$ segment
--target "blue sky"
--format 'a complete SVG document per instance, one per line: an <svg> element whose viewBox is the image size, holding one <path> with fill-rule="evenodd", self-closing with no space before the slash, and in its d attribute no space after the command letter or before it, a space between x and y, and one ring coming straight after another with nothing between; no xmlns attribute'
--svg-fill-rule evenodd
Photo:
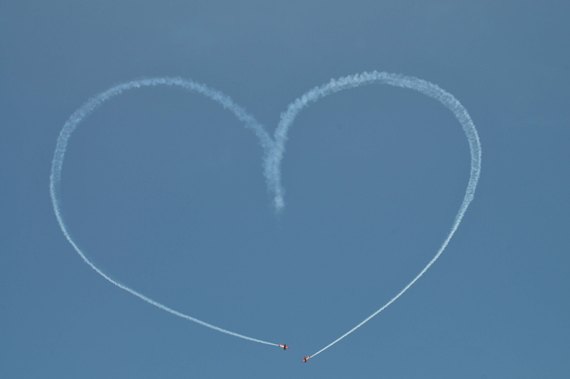
<svg viewBox="0 0 570 379"><path fill-rule="evenodd" d="M0 1L0 97L3 236L0 240L0 377L13 378L270 378L503 378L565 378L570 372L568 217L569 110L567 106L570 60L566 50L568 4L554 1L545 6L531 1L430 2L372 1L341 2L309 1L273 2L268 1L137 1ZM288 208L278 217L273 213L261 170L262 152L254 135L214 103L199 96L168 88L142 89L111 100L82 124L70 142L62 183L64 210L71 232L93 261L115 278L168 305L202 319L242 333L291 345L287 352L222 335L164 313L111 286L81 261L60 232L49 199L48 176L56 138L67 117L90 97L118 83L142 77L179 76L203 82L226 93L272 131L286 105L307 90L332 78L366 70L398 72L430 80L454 94L468 109L479 131L483 147L483 171L476 196L459 230L439 262L405 296L367 326L305 366L300 357L316 351L384 303L423 267L443 241L463 196L469 169L469 150L459 124L443 106L414 92L375 85L330 96L302 112L291 131L282 168Z"/></svg>

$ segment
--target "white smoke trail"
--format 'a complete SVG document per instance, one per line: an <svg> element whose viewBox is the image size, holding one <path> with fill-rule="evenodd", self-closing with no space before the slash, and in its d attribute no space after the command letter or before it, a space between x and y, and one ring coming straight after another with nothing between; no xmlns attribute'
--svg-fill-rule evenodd
<svg viewBox="0 0 570 379"><path fill-rule="evenodd" d="M284 207L284 193L281 182L281 162L283 158L288 132L299 112L309 105L327 96L343 90L377 83L414 90L437 100L453 113L461 125L468 140L471 158L471 166L470 175L465 194L450 230L443 243L434 256L412 280L385 304L345 333L313 354L308 357L313 358L339 342L357 330L392 304L414 285L438 259L446 248L461 222L468 207L473 198L480 174L481 164L481 147L477 131L467 111L453 95L434 84L418 78L383 72L367 72L332 80L327 84L313 88L290 104L288 108L282 115L274 137L274 149L271 154L266 156L266 174L275 194L274 205L278 210Z"/></svg>
<svg viewBox="0 0 570 379"><path fill-rule="evenodd" d="M191 92L196 92L217 102L230 111L249 128L255 132L265 152L272 151L273 142L260 124L242 108L235 104L231 98L202 84L179 78L151 78L120 84L90 99L71 115L63 127L59 135L52 162L50 178L50 195L55 214L63 234L84 262L102 277L112 284L125 291L160 309L179 317L196 323L219 332L250 341L273 346L279 346L279 344L251 337L228 330L211 324L171 308L142 294L112 278L93 263L89 259L73 239L64 220L61 209L60 189L62 170L66 151L70 137L79 124L95 110L108 100L126 91L143 87L166 86L180 87Z"/></svg>
<svg viewBox="0 0 570 379"><path fill-rule="evenodd" d="M454 96L432 83L413 77L375 71L370 73L363 73L331 80L328 84L314 88L295 100L282 115L273 139L269 136L261 125L242 108L235 104L231 98L202 84L179 78L157 78L134 81L118 85L92 98L70 116L60 132L52 162L50 181L50 194L55 213L62 232L78 254L91 268L109 282L146 302L174 315L228 335L267 345L280 346L279 344L254 338L230 331L208 323L168 307L136 291L112 278L92 263L72 238L64 221L59 196L63 163L69 139L78 125L96 109L106 101L128 90L145 87L162 86L173 86L197 93L216 101L231 112L256 134L264 151L264 172L269 190L273 192L275 209L279 211L284 208L284 192L281 181L281 164L284 154L288 131L300 111L309 105L324 97L343 90L376 83L411 89L438 100L453 113L462 126L469 143L471 155L471 172L464 198L449 232L443 243L434 256L418 274L402 289L385 304L351 329L309 357L312 358L325 351L358 329L388 307L407 291L435 262L443 252L456 231L474 195L481 169L481 147L476 128L466 110Z"/></svg>

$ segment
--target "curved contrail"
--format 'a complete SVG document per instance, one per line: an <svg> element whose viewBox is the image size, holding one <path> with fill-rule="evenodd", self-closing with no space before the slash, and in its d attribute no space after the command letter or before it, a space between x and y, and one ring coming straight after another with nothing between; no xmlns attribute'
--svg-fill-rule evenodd
<svg viewBox="0 0 570 379"><path fill-rule="evenodd" d="M307 359L314 357L325 351L351 334L387 308L399 298L423 276L426 272L438 259L446 248L461 222L466 211L474 196L481 169L481 145L476 128L467 111L453 95L434 84L418 78L396 74L373 71L344 77L332 80L327 84L313 88L291 103L282 115L274 136L274 149L271 154L266 156L266 167L269 184L273 186L275 195L274 204L278 210L284 207L284 193L281 182L281 163L285 150L285 145L289 129L300 111L322 98L340 91L371 84L382 84L414 90L437 100L452 112L461 125L468 140L471 158L471 170L465 194L449 233L434 256L412 280L386 303L352 328L318 351L307 357Z"/></svg>
<svg viewBox="0 0 570 379"><path fill-rule="evenodd" d="M69 140L73 132L81 122L106 101L126 91L143 87L166 86L180 87L186 90L200 94L215 101L231 111L240 120L257 135L265 152L272 151L272 140L259 123L242 108L235 103L227 96L202 84L179 78L151 78L120 84L90 99L71 115L64 125L58 137L56 147L51 166L50 183L50 196L57 220L64 235L84 262L102 277L112 284L125 291L160 309L179 317L196 323L219 332L250 341L273 346L280 346L279 344L255 338L234 332L211 324L171 308L142 294L114 279L99 268L90 260L73 239L64 220L61 209L60 191L61 177L64 159Z"/></svg>
<svg viewBox="0 0 570 379"><path fill-rule="evenodd" d="M217 102L230 111L257 135L264 152L264 172L268 187L274 196L274 207L278 211L284 208L284 191L281 179L281 164L284 154L288 132L299 112L311 104L326 96L344 90L370 84L384 84L414 90L439 101L454 114L462 126L468 140L471 156L471 171L464 198L449 232L443 243L434 256L412 280L385 304L351 329L307 358L313 358L333 346L365 324L388 307L406 292L438 259L455 233L474 195L481 169L481 147L477 131L467 111L454 96L432 83L414 77L375 71L334 79L327 84L312 89L291 103L282 116L272 139L263 126L227 96L202 84L179 78L155 78L138 80L118 85L92 98L71 115L60 132L52 162L50 178L50 194L54 211L63 234L84 262L105 279L116 286L154 306L174 315L226 334L250 341L273 346L283 347L283 345L243 335L208 323L168 307L140 293L112 278L90 261L71 236L63 218L59 196L63 162L70 137L79 124L104 102L128 90L145 87L162 86L180 87L191 92L196 92Z"/></svg>

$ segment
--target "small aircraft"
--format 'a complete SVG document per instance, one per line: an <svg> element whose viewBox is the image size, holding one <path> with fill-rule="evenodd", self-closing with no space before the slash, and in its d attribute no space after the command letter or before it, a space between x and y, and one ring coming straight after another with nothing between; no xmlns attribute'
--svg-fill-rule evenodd
<svg viewBox="0 0 570 379"><path fill-rule="evenodd" d="M284 350L287 350L289 348L287 344L278 344L278 346Z"/></svg>
<svg viewBox="0 0 570 379"><path fill-rule="evenodd" d="M312 357L310 356L304 356L303 358L303 362L305 363L309 362L307 361Z"/></svg>

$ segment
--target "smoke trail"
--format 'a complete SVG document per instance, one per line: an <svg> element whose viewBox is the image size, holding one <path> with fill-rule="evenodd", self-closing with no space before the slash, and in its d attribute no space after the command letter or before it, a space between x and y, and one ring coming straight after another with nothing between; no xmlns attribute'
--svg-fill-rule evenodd
<svg viewBox="0 0 570 379"><path fill-rule="evenodd" d="M377 83L414 90L437 100L452 112L461 125L468 140L471 158L471 166L470 175L465 194L454 221L448 234L441 246L433 257L417 275L403 288L385 304L345 333L310 356L310 358L317 356L354 332L387 308L399 298L423 276L426 272L438 259L446 248L461 222L468 207L473 198L480 174L481 164L481 147L477 131L467 111L457 99L451 94L434 84L418 78L383 72L367 72L332 80L327 84L313 88L290 104L288 108L282 115L274 136L274 149L271 155L266 156L266 173L268 177L268 183L273 186L273 190L275 194L274 205L278 210L284 207L284 193L281 182L281 162L283 158L288 132L299 112L309 105L327 96L343 90Z"/></svg>
<svg viewBox="0 0 570 379"><path fill-rule="evenodd" d="M232 112L241 121L257 135L264 152L264 172L269 190L273 193L275 210L279 211L284 208L284 192L281 179L281 164L284 154L288 131L301 110L322 98L340 91L376 83L415 90L440 102L453 113L460 123L468 140L471 156L471 171L464 198L449 232L443 243L434 256L412 280L385 304L351 329L309 357L313 358L331 347L358 329L388 307L406 292L439 258L458 228L469 205L473 199L481 168L481 148L477 131L467 111L454 96L432 83L413 77L375 71L370 73L363 73L332 80L327 84L312 89L291 103L282 115L273 139L268 135L262 125L225 95L202 84L179 78L157 78L134 81L118 85L92 98L71 115L63 127L58 138L51 169L50 180L50 194L54 211L63 234L84 262L105 279L114 285L156 307L174 315L226 334L254 342L275 346L279 344L254 338L230 331L208 323L168 307L136 291L112 278L92 263L71 237L63 218L59 196L63 163L69 139L79 124L104 102L126 91L143 87L164 86L180 87L191 92L195 92L213 100Z"/></svg>
<svg viewBox="0 0 570 379"><path fill-rule="evenodd" d="M279 344L247 336L216 326L171 308L142 294L112 278L91 262L71 236L63 217L60 196L60 189L63 164L67 147L70 137L79 124L95 110L108 100L126 91L143 87L166 86L180 87L188 91L200 94L213 100L232 112L240 120L257 135L263 148L266 153L272 150L273 142L260 124L242 108L235 104L231 98L202 84L179 78L151 78L120 84L90 99L71 115L64 125L59 135L52 162L50 178L50 195L55 214L63 234L84 262L102 277L112 284L125 291L160 309L179 317L196 323L219 332L250 341L273 346L279 346Z"/></svg>

